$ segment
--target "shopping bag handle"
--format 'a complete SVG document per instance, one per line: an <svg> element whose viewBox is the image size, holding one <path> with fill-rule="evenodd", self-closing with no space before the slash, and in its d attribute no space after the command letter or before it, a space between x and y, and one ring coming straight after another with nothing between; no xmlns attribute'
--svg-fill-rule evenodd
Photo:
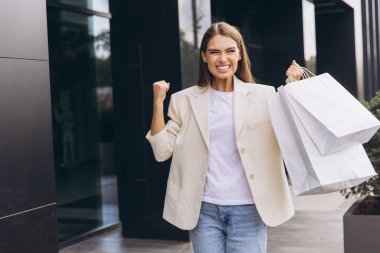
<svg viewBox="0 0 380 253"><path fill-rule="evenodd" d="M310 78L310 77L314 77L316 75L310 71L310 70L305 67L300 67L304 70L303 73L303 79Z"/></svg>
<svg viewBox="0 0 380 253"><path fill-rule="evenodd" d="M303 73L302 79L306 79L312 77L313 77L316 75L310 71L310 70L305 67L300 67L304 70ZM289 83L299 81L297 80L291 76L288 76L286 80L286 83Z"/></svg>
<svg viewBox="0 0 380 253"><path fill-rule="evenodd" d="M299 81L297 80L291 76L288 76L286 80L287 85L289 83L295 82Z"/></svg>

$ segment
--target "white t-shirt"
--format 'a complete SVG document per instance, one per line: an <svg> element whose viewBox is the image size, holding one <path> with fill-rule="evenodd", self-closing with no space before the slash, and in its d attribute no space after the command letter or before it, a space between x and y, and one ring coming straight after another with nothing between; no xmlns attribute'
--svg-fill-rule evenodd
<svg viewBox="0 0 380 253"><path fill-rule="evenodd" d="M209 118L210 144L209 157L209 161L204 192L203 195L203 201L220 205L234 205L253 204L254 202L236 144L234 131L233 112L233 92L223 92L217 91L211 88L211 102Z"/></svg>

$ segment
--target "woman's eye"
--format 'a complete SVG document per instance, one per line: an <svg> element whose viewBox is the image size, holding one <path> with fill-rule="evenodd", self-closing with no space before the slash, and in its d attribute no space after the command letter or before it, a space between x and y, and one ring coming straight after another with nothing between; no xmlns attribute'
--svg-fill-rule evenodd
<svg viewBox="0 0 380 253"><path fill-rule="evenodd" d="M211 51L210 54L216 54L218 52L214 51Z"/></svg>
<svg viewBox="0 0 380 253"><path fill-rule="evenodd" d="M229 53L235 53L235 50L231 50L229 51L227 52Z"/></svg>

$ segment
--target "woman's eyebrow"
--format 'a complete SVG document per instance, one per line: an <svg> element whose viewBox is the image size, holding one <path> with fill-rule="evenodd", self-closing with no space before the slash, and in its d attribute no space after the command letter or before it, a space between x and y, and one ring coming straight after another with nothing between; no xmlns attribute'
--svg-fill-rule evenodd
<svg viewBox="0 0 380 253"><path fill-rule="evenodd" d="M218 49L209 48L209 49L206 50L208 51L221 51ZM236 47L230 47L224 50L228 51L227 50L235 49L236 51Z"/></svg>

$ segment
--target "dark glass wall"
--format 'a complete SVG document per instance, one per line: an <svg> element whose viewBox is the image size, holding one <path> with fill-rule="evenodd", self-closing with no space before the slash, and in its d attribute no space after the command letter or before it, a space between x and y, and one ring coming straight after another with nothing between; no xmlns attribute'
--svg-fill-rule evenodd
<svg viewBox="0 0 380 253"><path fill-rule="evenodd" d="M211 24L211 8L209 0L178 0L178 17L180 34L181 74L183 89L192 86L197 83L198 78L199 60L199 50L202 38L204 33Z"/></svg>
<svg viewBox="0 0 380 253"><path fill-rule="evenodd" d="M273 0L211 0L212 21L226 21L240 28L247 46L249 55L252 65L252 72L257 82L270 85L277 86L284 84L285 78L285 72L294 58L300 65L304 65L302 7L302 0L296 0L281 1Z"/></svg>
<svg viewBox="0 0 380 253"><path fill-rule="evenodd" d="M108 13L109 11L109 0L48 0L48 2L53 3L57 3L66 5L66 7L78 7L82 8L99 12Z"/></svg>
<svg viewBox="0 0 380 253"><path fill-rule="evenodd" d="M380 89L380 24L379 19L380 9L380 5L379 1L373 0L361 0L362 16L363 44L364 60L364 69L365 99L370 100Z"/></svg>
<svg viewBox="0 0 380 253"><path fill-rule="evenodd" d="M315 8L316 34L317 55L316 64L317 73L321 73L328 72L346 88L353 96L357 96L356 77L355 42L354 25L354 12L352 8L341 0L339 1L328 1L314 0Z"/></svg>
<svg viewBox="0 0 380 253"><path fill-rule="evenodd" d="M0 104L0 113L1 117L0 134L0 252L58 253L57 236L53 149L52 138L48 47L46 13L46 0L32 0L28 1L14 0L1 0L0 5Z"/></svg>
<svg viewBox="0 0 380 253"><path fill-rule="evenodd" d="M262 83L277 86L284 84L286 70L294 58L301 65L305 67L304 46L310 46L304 44L303 29L308 29L303 21L303 8L301 0L278 1L274 0L223 0L219 1L212 1L212 22L223 20L239 27L245 39L252 64L252 72L258 83ZM312 59L308 59L309 65L317 73L328 72L344 85L352 94L356 96L356 75L353 9L342 1L314 0L315 10L315 44L316 50L315 55Z"/></svg>
<svg viewBox="0 0 380 253"><path fill-rule="evenodd" d="M64 242L88 232L118 222L117 182L114 160L113 106L113 94L111 69L109 13L104 13L100 16L88 9L87 5L79 5L84 8L76 7L82 1L64 1L65 5L53 3L48 5L48 21L49 49L51 72L51 89L53 133L56 180L57 212L60 242Z"/></svg>
<svg viewBox="0 0 380 253"><path fill-rule="evenodd" d="M127 1L111 0L111 30L112 58L114 85L116 135L117 167L119 174L119 186L120 214L124 236L148 238L188 239L188 235L186 231L179 230L162 219L163 206L170 161L159 163L154 160L151 148L145 137L150 126L153 104L152 83L157 80L166 80L172 84L165 105L165 112L170 95L182 88L181 75L180 40L178 20L178 7L177 0L133 0Z"/></svg>

